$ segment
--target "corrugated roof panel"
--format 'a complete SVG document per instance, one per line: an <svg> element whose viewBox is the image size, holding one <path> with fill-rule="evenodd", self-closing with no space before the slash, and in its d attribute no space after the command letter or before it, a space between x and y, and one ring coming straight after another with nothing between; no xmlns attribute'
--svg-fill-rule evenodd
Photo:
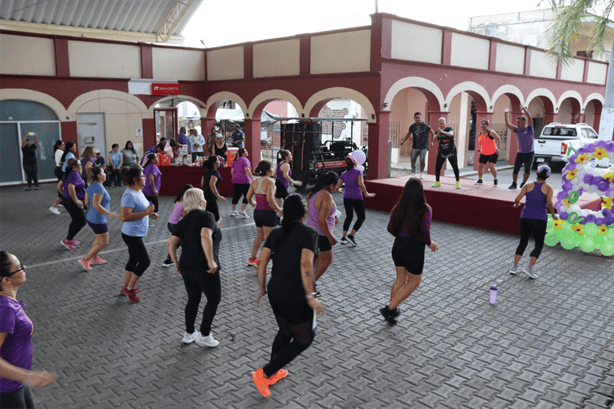
<svg viewBox="0 0 614 409"><path fill-rule="evenodd" d="M0 0L0 19L32 23L59 25L63 26L136 32L152 34L156 33L163 23L167 15L178 0ZM203 0L195 0L186 12L183 19L177 24L174 34L179 35Z"/></svg>

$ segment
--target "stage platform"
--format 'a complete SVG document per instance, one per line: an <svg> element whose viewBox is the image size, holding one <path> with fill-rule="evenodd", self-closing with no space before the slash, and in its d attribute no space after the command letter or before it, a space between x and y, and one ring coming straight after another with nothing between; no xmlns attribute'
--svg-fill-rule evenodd
<svg viewBox="0 0 614 409"><path fill-rule="evenodd" d="M483 185L475 185L475 179L461 179L461 189L456 189L456 182L454 177L440 177L441 186L436 188L430 186L435 182L435 175L425 175L423 182L426 199L433 210L433 220L457 224L518 235L519 231L519 217L522 208L514 208L513 203L520 190L509 190L507 185L494 188L492 180L485 180ZM386 212L390 212L392 208L398 199L409 176L374 180L366 180L365 185L368 191L377 195L373 198L365 198L365 204L367 208ZM600 209L600 196L584 194L577 204L582 208Z"/></svg>

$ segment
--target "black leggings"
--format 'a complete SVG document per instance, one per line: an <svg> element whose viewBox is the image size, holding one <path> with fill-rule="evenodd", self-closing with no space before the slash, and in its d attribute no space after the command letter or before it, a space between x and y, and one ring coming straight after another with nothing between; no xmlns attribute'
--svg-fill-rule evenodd
<svg viewBox="0 0 614 409"><path fill-rule="evenodd" d="M348 199L344 198L343 201L345 209L346 214L346 218L343 225L343 231L348 231L353 218L353 214L355 210L357 216L357 220L354 225L353 230L358 231L362 225L366 218L365 212L364 201L360 199Z"/></svg>
<svg viewBox="0 0 614 409"><path fill-rule="evenodd" d="M248 204L246 197L249 190L250 184L233 184L233 192L234 190L232 201L232 205L237 205L242 194L243 196L242 204Z"/></svg>
<svg viewBox="0 0 614 409"><path fill-rule="evenodd" d="M195 323L202 294L204 293L207 298L207 302L204 308L200 331L203 336L208 336L211 331L211 326L221 299L221 283L219 270L212 274L210 274L205 271L193 272L182 271L182 275L188 296L188 300L185 309L185 318L186 332L192 334L195 330Z"/></svg>
<svg viewBox="0 0 614 409"><path fill-rule="evenodd" d="M71 222L69 226L68 233L66 239L71 241L75 236L86 224L86 218L85 213L82 207L78 207L72 199L73 198L63 198L63 204L65 208L71 216Z"/></svg>
<svg viewBox="0 0 614 409"><path fill-rule="evenodd" d="M312 318L298 324L291 324L289 319L284 314L284 309L275 307L272 303L273 311L279 326L279 330L274 340L272 350L270 362L263 369L266 376L270 377L293 360L310 346L314 338L312 326Z"/></svg>
<svg viewBox="0 0 614 409"><path fill-rule="evenodd" d="M205 194L205 198L207 202L206 209L205 209L213 214L216 222L220 220L219 210L217 202L217 198L211 194L209 195Z"/></svg>
<svg viewBox="0 0 614 409"><path fill-rule="evenodd" d="M27 386L24 386L19 389L13 392L0 393L0 408L7 408L26 409L35 408L30 390Z"/></svg>
<svg viewBox="0 0 614 409"><path fill-rule="evenodd" d="M159 197L157 196L147 196L146 194L145 198L154 204L154 212L158 212L159 208Z"/></svg>
<svg viewBox="0 0 614 409"><path fill-rule="evenodd" d="M535 239L535 247L529 256L538 258L540 255L544 245L544 241L547 227L547 222L542 220L521 218L520 223L521 238L515 254L522 256L528 244L529 238L532 232Z"/></svg>
<svg viewBox="0 0 614 409"><path fill-rule="evenodd" d="M133 236L129 236L123 233L122 232L122 237L125 243L127 244L129 253L129 259L125 267L125 270L133 273L139 277L141 277L144 272L150 265L150 260L142 237Z"/></svg>
<svg viewBox="0 0 614 409"><path fill-rule="evenodd" d="M447 159L450 163L453 169L455 177L457 182L460 180L459 173L458 163L457 158L457 153L447 158L442 157L441 154L438 153L436 161L436 169L435 173L436 181L440 181L440 173L443 165Z"/></svg>
<svg viewBox="0 0 614 409"><path fill-rule="evenodd" d="M34 182L35 187L38 187L38 168L37 164L27 165L24 164L23 167L26 175L28 188L32 187L32 182Z"/></svg>

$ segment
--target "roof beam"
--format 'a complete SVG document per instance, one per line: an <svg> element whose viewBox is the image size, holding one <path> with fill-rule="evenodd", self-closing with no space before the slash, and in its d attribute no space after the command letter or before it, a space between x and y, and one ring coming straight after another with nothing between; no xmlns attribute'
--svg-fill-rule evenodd
<svg viewBox="0 0 614 409"><path fill-rule="evenodd" d="M162 22L161 25L156 34L156 42L163 43L167 42L174 32L177 26L181 21L192 4L193 4L194 0L176 0L173 6Z"/></svg>

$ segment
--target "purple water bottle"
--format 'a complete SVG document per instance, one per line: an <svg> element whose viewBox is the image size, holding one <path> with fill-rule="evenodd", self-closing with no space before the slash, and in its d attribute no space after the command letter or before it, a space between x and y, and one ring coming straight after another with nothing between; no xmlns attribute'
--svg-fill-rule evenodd
<svg viewBox="0 0 614 409"><path fill-rule="evenodd" d="M498 290L496 285L492 285L490 289L490 304L495 304L497 297L497 292Z"/></svg>

